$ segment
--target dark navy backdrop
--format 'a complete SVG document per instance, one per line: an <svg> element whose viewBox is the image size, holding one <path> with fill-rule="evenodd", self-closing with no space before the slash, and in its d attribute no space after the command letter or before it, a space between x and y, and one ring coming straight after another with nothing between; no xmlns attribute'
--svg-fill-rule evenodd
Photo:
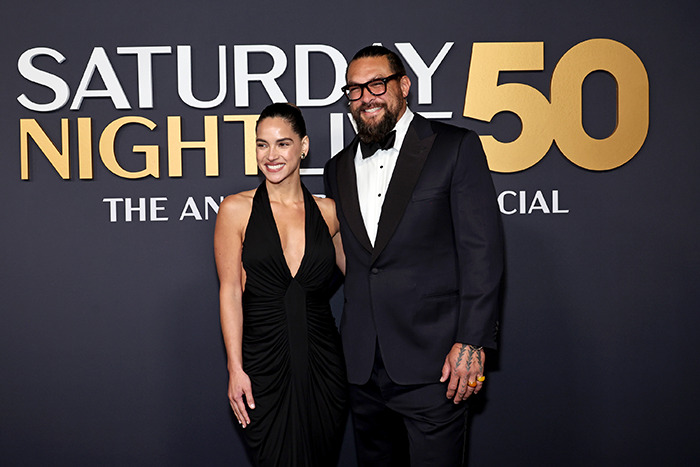
<svg viewBox="0 0 700 467"><path fill-rule="evenodd" d="M225 355L218 324L217 282L212 250L215 213L205 211L205 200L256 186L258 177L244 175L243 124L223 122L223 115L255 114L272 99L259 82L250 84L250 105L242 107L235 97L234 45L276 45L287 59L286 71L276 80L286 99L296 101L295 45L329 45L349 60L354 51L370 43L409 43L429 64L448 41L454 43L432 77L431 103L419 103L416 74L409 104L420 112L453 112L448 121L508 140L517 138L520 124L512 114L499 115L491 124L461 117L473 42L544 42L544 71L504 73L502 81L523 82L548 96L552 69L565 52L589 38L610 38L631 48L645 65L650 81L650 125L644 146L631 161L612 171L594 172L571 164L554 145L537 165L515 174L493 173L497 191L525 192L529 201L540 190L551 208L553 190L558 191L560 213L504 214L508 265L500 354L490 357L487 388L476 402L471 420L470 465L686 465L699 461L696 392L700 364L696 345L700 320L697 181L700 169L697 146L698 7L693 1L657 2L552 1L312 2L122 1L109 6L88 1L38 1L6 4L1 22L0 179L2 214L0 261L0 464L5 465L248 465L226 398ZM160 145L160 178L124 179L105 169L98 156L99 135L110 122L124 116L144 116L158 125L152 132L136 124L122 129L116 140L117 158L127 171L143 169L143 155L130 153L133 144ZM218 116L219 177L206 177L203 150L185 150L182 178L168 177L168 116L181 116L184 140L202 140L205 115ZM61 147L60 119L69 119L71 178L64 181L34 143L30 143L30 180L21 180L20 119L35 119L56 146ZM109 98L85 98L78 111L68 109L95 47L103 47L132 109L117 109ZM16 99L23 94L38 104L52 102L54 93L18 73L19 56L36 46L59 50L65 62L38 56L33 65L63 79L71 90L67 104L49 112L28 110ZM609 75L597 73L584 86L584 126L601 139L615 129L615 86ZM182 102L177 91L176 46L192 46L194 97L209 101L218 95L218 45L226 45L228 93L214 108L197 109ZM319 107L304 107L313 146L307 168L320 168L331 155L331 115L347 112L343 100ZM139 108L136 56L116 54L118 46L168 46L172 53L153 56L153 108ZM85 181L78 179L77 118L92 118L94 175ZM330 96L335 76L329 57L311 54L311 98ZM110 199L157 199L155 215L168 221L125 221L124 201L114 202L116 222L110 222ZM253 54L249 71L263 74L273 65L270 56ZM339 465L355 466L352 437L348 434ZM320 175L305 175L304 182L317 193L323 189ZM191 208L179 220L189 197L199 206L200 221ZM347 142L353 133L347 119L341 115L342 132ZM98 72L88 89L105 89Z"/></svg>

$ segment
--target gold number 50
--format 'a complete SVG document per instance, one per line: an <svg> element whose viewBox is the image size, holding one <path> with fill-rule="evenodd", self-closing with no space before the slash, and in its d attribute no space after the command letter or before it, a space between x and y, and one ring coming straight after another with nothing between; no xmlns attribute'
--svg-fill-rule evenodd
<svg viewBox="0 0 700 467"><path fill-rule="evenodd" d="M497 84L500 71L542 71L544 67L544 46L543 42L521 43L474 43L465 98L463 116L489 122L498 113L508 111L515 113L521 121L522 129L518 139L508 143L500 142L488 134L481 136L490 169L496 172L513 172L525 170L542 160L554 140L562 153L574 164L590 170L600 171L613 169L626 163L638 152L646 138L649 122L649 84L646 69L636 54L623 44L609 39L593 39L578 44L564 54L553 71L550 90L551 103L535 88L519 83ZM582 84L589 74L598 70L606 71L615 79L617 86L617 124L612 134L605 139L596 139L586 133L582 121Z"/></svg>

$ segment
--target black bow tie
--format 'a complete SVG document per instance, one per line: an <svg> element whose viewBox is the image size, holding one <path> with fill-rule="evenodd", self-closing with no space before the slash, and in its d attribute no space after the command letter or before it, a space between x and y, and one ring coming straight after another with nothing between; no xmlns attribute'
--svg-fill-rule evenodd
<svg viewBox="0 0 700 467"><path fill-rule="evenodd" d="M394 144L396 137L396 130L392 130L379 142L368 143L360 142L360 146L362 154L363 160L371 156L376 153L379 149L386 150L392 148Z"/></svg>

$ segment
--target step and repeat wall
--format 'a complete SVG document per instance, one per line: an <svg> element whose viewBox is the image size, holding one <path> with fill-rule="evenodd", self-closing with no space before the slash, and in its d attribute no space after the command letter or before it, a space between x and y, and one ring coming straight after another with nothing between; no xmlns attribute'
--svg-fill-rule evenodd
<svg viewBox="0 0 700 467"><path fill-rule="evenodd" d="M219 203L227 195L259 185L254 155L254 124L261 108L274 101L294 101L306 115L312 149L302 168L302 180L314 193L323 194L322 167L328 159L352 139L354 132L341 88L349 58L363 46L379 42L402 55L412 82L409 106L427 117L471 128L481 135L493 175L506 236L507 264L499 353L489 356L487 388L472 402L468 459L473 466L684 465L699 461L696 395L700 361L696 346L700 327L698 149L698 8L695 2L513 1L296 2L140 1L101 2L36 0L6 4L1 22L0 185L3 212L0 233L0 464L5 465L128 465L133 466L250 465L227 400L226 359L218 322L218 285L213 255L213 232ZM356 466L352 433L348 429L338 465ZM341 312L342 288L333 300L335 315Z"/></svg>

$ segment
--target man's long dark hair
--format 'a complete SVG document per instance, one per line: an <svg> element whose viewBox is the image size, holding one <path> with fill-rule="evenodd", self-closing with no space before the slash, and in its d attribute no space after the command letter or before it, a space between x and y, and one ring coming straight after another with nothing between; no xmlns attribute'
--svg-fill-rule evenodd
<svg viewBox="0 0 700 467"><path fill-rule="evenodd" d="M387 57L389 64L391 68L392 74L399 74L402 76L407 74L403 63L400 57L394 52L384 46L374 45L370 45L359 50L353 57L351 61L362 58L375 57Z"/></svg>

